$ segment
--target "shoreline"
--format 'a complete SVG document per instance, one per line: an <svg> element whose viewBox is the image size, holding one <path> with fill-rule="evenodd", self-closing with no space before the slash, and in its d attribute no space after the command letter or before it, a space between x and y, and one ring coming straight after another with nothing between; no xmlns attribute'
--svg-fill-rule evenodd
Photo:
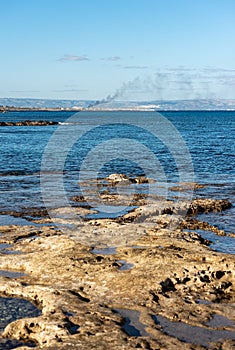
<svg viewBox="0 0 235 350"><path fill-rule="evenodd" d="M81 106L81 108L44 108L26 107L10 107L0 106L0 113L5 114L3 113L12 112L28 112L26 111L33 112L42 112L59 111L61 112L66 111L71 111L78 112L84 110Z"/></svg>
<svg viewBox="0 0 235 350"><path fill-rule="evenodd" d="M47 226L52 219L43 217L34 221L41 224L35 227L33 220L31 226L1 226L0 243L10 245L0 252L0 269L24 273L22 277L10 279L0 275L0 296L24 298L32 302L42 311L42 315L34 318L21 319L9 324L3 332L3 337L27 341L35 341L41 348L56 349L133 349L137 347L153 349L205 349L212 340L214 349L232 349L235 343L235 314L234 310L235 294L234 255L216 252L210 249L210 242L196 233L196 229L212 230L219 235L226 234L214 226L198 221L196 215L201 212L207 213L209 218L211 212L218 212L229 209L230 204L224 200L196 199L190 204L188 214L177 227L172 228L172 223L177 222L179 210L174 204L161 202L159 212L159 202L152 197L148 202L140 199L136 209L116 219L86 219L79 231L59 229L60 225L71 224L71 219L67 216L70 208L59 208L55 211L54 226ZM92 209L75 207L75 215L85 215ZM100 244L95 247L94 243L98 236ZM223 338L222 348L219 338ZM109 197L109 202L116 199ZM186 336L191 333L191 340Z"/></svg>
<svg viewBox="0 0 235 350"><path fill-rule="evenodd" d="M142 108L138 107L108 108L104 108L82 107L68 107L61 108L63 107L53 108L46 108L24 107L10 107L0 106L0 115L10 112L72 112L76 113L81 112L160 112L158 113L165 112L169 113L182 112L234 112L235 109L227 109L223 108L221 109L217 108L209 109L211 108L193 109L184 108L180 109L161 109L144 107Z"/></svg>

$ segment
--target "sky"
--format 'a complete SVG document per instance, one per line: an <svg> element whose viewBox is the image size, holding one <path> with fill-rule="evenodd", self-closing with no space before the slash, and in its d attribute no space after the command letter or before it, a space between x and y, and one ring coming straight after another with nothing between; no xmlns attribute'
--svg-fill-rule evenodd
<svg viewBox="0 0 235 350"><path fill-rule="evenodd" d="M172 99L213 98L235 98L235 0L73 0L0 0L0 41L1 45L0 62L0 97L64 99L104 99L108 96L118 100L149 100Z"/></svg>

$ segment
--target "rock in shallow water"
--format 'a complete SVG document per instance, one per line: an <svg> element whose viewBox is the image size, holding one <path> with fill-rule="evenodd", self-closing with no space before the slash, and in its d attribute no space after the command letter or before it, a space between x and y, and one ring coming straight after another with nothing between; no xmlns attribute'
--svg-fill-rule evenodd
<svg viewBox="0 0 235 350"><path fill-rule="evenodd" d="M58 122L54 121L49 121L41 120L37 121L29 120L23 120L25 121L13 122L3 122L5 121L0 122L0 126L43 126L54 125L58 125Z"/></svg>

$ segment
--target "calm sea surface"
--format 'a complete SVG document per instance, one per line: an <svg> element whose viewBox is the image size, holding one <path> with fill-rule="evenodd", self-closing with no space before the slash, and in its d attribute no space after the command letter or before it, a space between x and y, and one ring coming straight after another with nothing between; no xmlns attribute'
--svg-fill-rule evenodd
<svg viewBox="0 0 235 350"><path fill-rule="evenodd" d="M99 145L95 157L98 163L94 164L90 163L87 173L88 178L93 165L95 169L99 165L97 152L102 153L102 146L105 152L109 147L109 155L106 161L99 170L100 177L104 177L112 173L124 173L129 176L148 175L153 165L151 156L156 158L167 183L172 184L180 180L181 165L187 172L187 165L176 163L175 154L179 155L187 149L192 160L194 171L194 180L199 183L208 184L208 186L196 192L194 196L227 199L234 203L235 185L234 187L235 157L235 112L165 112L161 113L178 131L180 136L175 137L175 131L164 129L164 120L158 129L155 124L159 123L157 112L78 112L75 120L66 120L74 115L70 112L12 112L0 114L0 121L44 120L59 121L60 126L18 126L0 127L1 152L0 157L0 212L13 211L17 212L32 208L43 207L40 186L40 174L42 158L49 140L59 127L63 127L62 131L57 137L54 152L55 160L50 162L48 169L52 174L60 169L61 164L56 164L57 151L62 152L71 135L78 130L78 139L72 142L63 164L64 178L64 185L68 198L78 193L78 176L80 167L85 157ZM234 207L222 213L211 215L209 221L228 232L235 232ZM128 153L128 159L123 159L122 147L120 143L121 139ZM185 143L185 150L177 140L181 136ZM134 140L137 144L128 143L128 139ZM145 163L137 161L145 157ZM165 136L165 141L161 139L161 135ZM146 152L140 147L138 145L145 147ZM118 156L118 146L120 150L120 156ZM152 128L153 134L148 131ZM142 130L138 125L142 124Z"/></svg>

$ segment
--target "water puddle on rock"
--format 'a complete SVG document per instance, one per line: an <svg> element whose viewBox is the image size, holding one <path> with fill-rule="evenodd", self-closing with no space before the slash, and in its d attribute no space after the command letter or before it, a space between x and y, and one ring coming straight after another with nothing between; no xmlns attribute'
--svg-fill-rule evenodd
<svg viewBox="0 0 235 350"><path fill-rule="evenodd" d="M133 265L135 264L129 263L125 260L118 260L117 262L122 264L122 266L118 269L121 271L126 271L131 269L135 266Z"/></svg>
<svg viewBox="0 0 235 350"><path fill-rule="evenodd" d="M212 302L207 300L201 299L197 299L196 302L197 304L210 305L212 304Z"/></svg>
<svg viewBox="0 0 235 350"><path fill-rule="evenodd" d="M36 346L36 344L34 343L24 343L17 340L7 339L1 339L0 337L0 350L6 350L15 349L21 347L26 346L30 348L35 348Z"/></svg>
<svg viewBox="0 0 235 350"><path fill-rule="evenodd" d="M11 244L4 243L0 243L0 250L1 254L3 250L4 251L6 249L10 248L11 246Z"/></svg>
<svg viewBox="0 0 235 350"><path fill-rule="evenodd" d="M86 219L116 219L121 217L129 213L135 209L139 207L135 206L130 206L124 209L123 208L122 206L115 206L115 211L113 212L109 212L109 208L107 205L107 212L102 212L98 210L99 209L94 207L93 210L97 211L95 212L97 213L92 213L85 216Z"/></svg>
<svg viewBox="0 0 235 350"><path fill-rule="evenodd" d="M4 329L8 323L9 323L18 319L24 318L27 317L35 317L40 315L41 311L35 306L30 302L24 299L16 298L10 298L0 297L0 331Z"/></svg>
<svg viewBox="0 0 235 350"><path fill-rule="evenodd" d="M116 247L107 247L103 248L93 248L91 251L91 253L98 255L98 254L103 255L113 255L117 254Z"/></svg>
<svg viewBox="0 0 235 350"><path fill-rule="evenodd" d="M125 332L130 336L142 336L142 337L150 335L146 332L145 328L146 326L139 321L140 313L140 312L134 310L124 309L116 309L113 311L118 313L123 317L125 321L122 327Z"/></svg>
<svg viewBox="0 0 235 350"><path fill-rule="evenodd" d="M36 317L41 315L41 311L30 302L26 300L18 298L10 298L0 297L0 332L2 332L5 327L10 323L19 319L29 317ZM7 349L12 349L21 346L26 345L32 347L36 345L32 343L23 343L16 340L4 339L0 339L0 350Z"/></svg>
<svg viewBox="0 0 235 350"><path fill-rule="evenodd" d="M22 277L26 276L26 274L21 272L10 271L4 270L0 270L0 276L3 276L4 277L13 279Z"/></svg>
<svg viewBox="0 0 235 350"><path fill-rule="evenodd" d="M212 329L205 328L197 326L192 326L186 323L180 322L175 322L171 321L165 317L161 316L157 316L153 315L152 317L156 324L160 326L163 332L170 336L174 337L178 339L183 342L189 343L206 347L210 347L211 342L222 342L226 339L235 340L235 331L224 330ZM212 321L215 315L212 320L208 322L207 326L208 324L212 328L216 321ZM228 324L229 319L225 322ZM221 317L220 320L221 323ZM225 324L222 325L225 326Z"/></svg>
<svg viewBox="0 0 235 350"><path fill-rule="evenodd" d="M224 316L218 314L214 314L212 318L204 325L206 325L211 328L217 328L230 327L234 327L235 325L233 321Z"/></svg>
<svg viewBox="0 0 235 350"><path fill-rule="evenodd" d="M143 246L134 245L130 246L130 248L135 249L146 249L149 247L147 246Z"/></svg>
<svg viewBox="0 0 235 350"><path fill-rule="evenodd" d="M7 255L14 254L21 254L21 252L16 250L10 250L8 249L12 247L12 244L2 243L0 243L0 254L9 254Z"/></svg>

